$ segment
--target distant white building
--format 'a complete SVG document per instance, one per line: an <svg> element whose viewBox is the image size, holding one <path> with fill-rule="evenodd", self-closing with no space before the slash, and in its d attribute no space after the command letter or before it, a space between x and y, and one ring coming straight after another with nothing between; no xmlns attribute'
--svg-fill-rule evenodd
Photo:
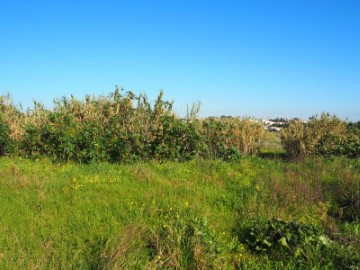
<svg viewBox="0 0 360 270"><path fill-rule="evenodd" d="M276 127L271 126L266 129L269 131L273 131L278 132L282 129L278 127Z"/></svg>

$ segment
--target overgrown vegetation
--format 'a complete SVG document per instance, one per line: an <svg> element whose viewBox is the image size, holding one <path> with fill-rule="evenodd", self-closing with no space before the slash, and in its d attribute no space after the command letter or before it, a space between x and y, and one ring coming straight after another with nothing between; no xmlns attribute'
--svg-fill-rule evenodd
<svg viewBox="0 0 360 270"><path fill-rule="evenodd" d="M163 92L152 105L145 96L118 90L106 97L86 97L84 101L71 97L56 100L51 110L36 102L33 109L23 113L13 105L9 96L0 96L0 156L0 186L0 269L336 269L360 269L360 132L358 123L348 123L328 114L310 118L307 124L295 119L279 134L266 132L262 123L255 119L230 117L198 119L199 104L189 108L186 119L179 119L172 110L172 103L163 100ZM260 156L272 155L273 159L265 159L257 156L260 150Z"/></svg>
<svg viewBox="0 0 360 270"><path fill-rule="evenodd" d="M184 161L198 157L228 160L238 159L241 155L252 155L258 152L265 135L263 127L260 121L246 118L201 120L197 118L198 104L189 109L188 116L184 119L177 118L172 109L172 102L164 101L162 91L152 106L145 95L136 95L131 92L123 93L118 87L113 94L103 97L93 97L87 96L84 101L78 100L73 97L55 100L53 109L49 110L42 105L35 102L34 109L23 113L19 111L13 106L8 97L2 97L0 106L3 122L1 131L2 145L2 155L15 153L21 156L35 159L41 156L46 156L58 161L74 161L84 163L96 161L125 162L156 160L165 160Z"/></svg>
<svg viewBox="0 0 360 270"><path fill-rule="evenodd" d="M255 157L246 157L236 162L195 160L184 162L152 162L121 165L102 163L87 165L67 163L56 164L47 160L31 161L18 158L0 158L0 216L0 269L358 269L360 261L360 224L359 215L360 165L358 160L343 158L327 159L319 158L298 162L262 159Z"/></svg>
<svg viewBox="0 0 360 270"><path fill-rule="evenodd" d="M249 227L244 231L240 233L240 240L244 242L250 251L257 254L268 256L271 260L280 261L286 264L290 259L292 263L292 267L300 269L311 269L315 268L324 269L356 269L360 262L360 257L358 251L351 250L351 246L347 247L331 240L325 233L320 231L316 226L303 224L296 221L285 222L285 221L273 218L264 222L256 222L258 221L249 222Z"/></svg>
<svg viewBox="0 0 360 270"><path fill-rule="evenodd" d="M9 96L0 96L0 155L14 155L35 159L44 155L55 161L73 161L84 163L103 161L124 163L138 161L161 160L185 161L200 157L208 159L237 160L243 156L257 154L269 145L266 141L267 134L261 121L249 118L237 118L227 117L200 119L196 116L200 110L198 103L189 108L187 118L179 119L172 110L173 102L164 101L162 90L152 105L144 94L139 95L116 88L114 92L107 96L94 97L86 96L84 100L63 97L54 101L54 109L48 109L38 102L34 102L34 108L25 113L19 110L13 105ZM317 155L325 156L334 155L345 155L349 157L358 157L360 153L360 129L358 123L345 122L336 117L324 113L319 117L313 116L305 123L297 119L290 122L289 126L282 129L281 138L283 148L289 157L297 159Z"/></svg>
<svg viewBox="0 0 360 270"><path fill-rule="evenodd" d="M358 157L360 154L360 130L358 126L352 123L348 123L341 121L338 117L323 113L319 118L315 116L310 118L308 122L306 123L296 120L291 123L288 128L282 130L282 140L284 148L291 157L296 158L301 158L309 156L318 155L326 156L333 155L345 155L351 157Z"/></svg>

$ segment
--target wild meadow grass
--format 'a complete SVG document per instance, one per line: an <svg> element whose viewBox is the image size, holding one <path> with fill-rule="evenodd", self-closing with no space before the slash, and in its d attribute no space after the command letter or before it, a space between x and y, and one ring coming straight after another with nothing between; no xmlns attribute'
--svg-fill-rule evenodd
<svg viewBox="0 0 360 270"><path fill-rule="evenodd" d="M329 114L311 117L306 123L295 119L280 134L267 132L259 119L226 117L199 119L198 114L200 107L198 103L189 108L185 119L178 118L172 108L174 102L164 101L162 90L153 103L145 95L126 92L116 87L115 91L106 96L87 96L82 100L75 97L56 99L52 110L35 101L33 109L24 111L16 107L9 96L0 96L0 269L279 269L360 269L360 123L349 123Z"/></svg>
<svg viewBox="0 0 360 270"><path fill-rule="evenodd" d="M360 163L358 159L336 158L327 159L319 158L309 159L299 162L290 162L249 157L233 162L194 160L186 162L153 162L119 165L104 163L84 165L68 163L53 163L45 159L32 161L19 158L4 158L0 158L0 269L358 269L360 261Z"/></svg>

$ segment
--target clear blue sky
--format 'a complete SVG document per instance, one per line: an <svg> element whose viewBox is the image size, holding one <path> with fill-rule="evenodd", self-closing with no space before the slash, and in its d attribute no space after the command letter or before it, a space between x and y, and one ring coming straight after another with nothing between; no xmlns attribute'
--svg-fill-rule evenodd
<svg viewBox="0 0 360 270"><path fill-rule="evenodd" d="M0 95L10 91L16 103L31 106L33 98L50 106L54 98L72 94L81 99L87 94L108 94L116 84L136 93L144 92L153 100L161 88L165 90L165 99L175 100L175 111L180 115L186 114L186 105L198 101L202 103L201 116L217 115L250 116L263 118L281 116L306 118L314 114L326 111L351 120L360 120L360 0L272 0L202 1L198 0L166 1L75 1L34 1L0 0Z"/></svg>

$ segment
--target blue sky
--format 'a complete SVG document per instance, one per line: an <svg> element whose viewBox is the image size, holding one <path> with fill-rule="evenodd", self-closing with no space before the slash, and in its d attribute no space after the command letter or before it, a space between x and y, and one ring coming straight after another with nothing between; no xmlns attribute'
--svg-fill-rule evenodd
<svg viewBox="0 0 360 270"><path fill-rule="evenodd" d="M217 115L250 116L264 118L280 116L305 118L325 111L355 121L360 119L360 0L287 0L187 1L106 1L36 1L0 0L0 94L11 93L16 104L21 102L25 107L31 106L33 98L50 107L53 99L72 94L81 99L87 94L107 94L117 85L137 93L145 93L153 100L160 89L164 89L166 99L175 101L175 112L183 116L186 112L186 104L201 101L201 116Z"/></svg>

